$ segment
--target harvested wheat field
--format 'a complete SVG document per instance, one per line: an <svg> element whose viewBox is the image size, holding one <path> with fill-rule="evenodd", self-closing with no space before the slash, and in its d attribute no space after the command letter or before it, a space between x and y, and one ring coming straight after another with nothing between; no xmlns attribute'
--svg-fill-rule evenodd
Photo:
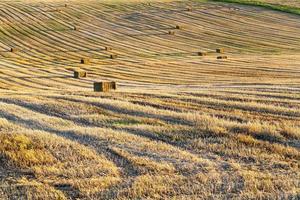
<svg viewBox="0 0 300 200"><path fill-rule="evenodd" d="M0 5L0 199L195 199L300 199L300 15L272 9L273 5L299 9L299 1L264 0L264 7L216 1L144 1L50 0L4 0ZM94 91L94 85L100 86L108 82L105 92Z"/></svg>

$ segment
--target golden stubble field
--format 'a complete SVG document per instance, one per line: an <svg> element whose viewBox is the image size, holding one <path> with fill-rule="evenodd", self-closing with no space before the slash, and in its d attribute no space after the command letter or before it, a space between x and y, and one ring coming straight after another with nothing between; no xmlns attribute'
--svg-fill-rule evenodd
<svg viewBox="0 0 300 200"><path fill-rule="evenodd" d="M1 1L0 8L0 199L112 199L300 199L300 172L299 168L300 126L300 16L255 7L221 3L188 1L118 3L93 1L30 1ZM110 93L93 93L93 81L114 81L118 82L118 90ZM89 74L87 78L73 79L73 69L83 69ZM91 64L80 64L80 58L90 58ZM220 54L215 52L215 48L224 48L226 53ZM208 56L199 56L197 52L208 52ZM229 59L215 59L223 54ZM117 59L110 59L110 55L118 55ZM175 35L169 35L168 31L175 31ZM18 51L10 52L11 47ZM104 50L109 46L113 50Z"/></svg>

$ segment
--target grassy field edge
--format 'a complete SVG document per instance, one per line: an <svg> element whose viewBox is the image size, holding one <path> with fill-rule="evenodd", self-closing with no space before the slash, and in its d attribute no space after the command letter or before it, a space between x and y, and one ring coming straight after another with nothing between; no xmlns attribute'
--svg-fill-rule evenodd
<svg viewBox="0 0 300 200"><path fill-rule="evenodd" d="M251 0L210 0L213 1L218 2L235 3L246 5L250 5L262 7L270 9L284 12L293 14L300 15L300 8L284 5L275 4L267 3L259 1Z"/></svg>

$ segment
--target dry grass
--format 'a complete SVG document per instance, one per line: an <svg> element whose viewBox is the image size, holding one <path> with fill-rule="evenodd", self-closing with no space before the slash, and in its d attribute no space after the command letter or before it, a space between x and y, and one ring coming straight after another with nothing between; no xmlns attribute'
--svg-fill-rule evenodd
<svg viewBox="0 0 300 200"><path fill-rule="evenodd" d="M70 1L66 7L61 0L52 0L42 4L35 0L22 0L18 2L0 2L1 10L11 16L1 15L0 55L0 199L93 199L300 199L300 176L300 74L299 70L300 58L300 28L299 17L265 9L232 4L192 1L113 4L79 0ZM93 92L93 82L113 81L118 81L118 90L110 93ZM73 79L70 69L75 71L79 68L90 75L82 79ZM225 55L231 59L217 60L217 47L225 47ZM7 44L23 49L15 54L7 52ZM166 34L175 29L174 24L181 24L174 37ZM81 58L90 58L93 62L83 65L79 62ZM72 31L69 27L79 27L78 31ZM111 55L118 55L118 59L109 59ZM48 12L59 8L62 12ZM207 55L199 56L199 50ZM192 8L188 13L186 8Z"/></svg>

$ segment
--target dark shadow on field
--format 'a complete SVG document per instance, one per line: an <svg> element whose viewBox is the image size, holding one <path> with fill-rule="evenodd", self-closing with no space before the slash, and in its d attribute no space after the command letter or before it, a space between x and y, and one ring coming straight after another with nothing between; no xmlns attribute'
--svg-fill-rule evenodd
<svg viewBox="0 0 300 200"><path fill-rule="evenodd" d="M176 139L177 138L176 134L181 137L188 136L186 132L182 132L178 133L176 131L165 134L157 134L154 132L143 130L133 127L119 126L115 124L108 122L104 122L100 124L97 122L92 122L86 119L82 118L75 118L65 113L59 112L55 112L57 110L45 109L42 104L35 104L18 101L7 99L0 98L0 101L10 104L17 105L38 113L57 117L74 122L76 125L84 127L91 127L108 128L114 131L119 131L156 141L165 143L171 145L175 147L184 149L194 153L194 150L190 148L189 139L185 140L175 140L170 136L174 135ZM123 162L119 155L119 157L114 157L114 153L110 148L110 144L105 141L100 140L97 137L88 135L88 136L79 134L75 131L60 131L31 120L23 120L23 122L21 118L16 118L11 115L3 115L0 111L0 115L4 116L7 119L13 121L21 121L22 125L27 127L45 131L76 141L81 144L94 147L98 152L104 151L105 155L116 163L120 166L125 167L125 174L130 174L133 167L129 163L130 170L121 164L116 162ZM93 103L80 100L76 100L65 97L56 97L56 99L68 100L68 101L84 103L85 104L92 104L93 106L97 106L104 110L112 108L106 106L99 103ZM282 141L268 140L271 138L260 138L258 139L267 141L271 143L278 144L287 145L291 147L298 148L296 143L289 142L287 143ZM238 156L239 157L234 156L233 159L240 159L244 162L253 162L255 161L250 161L246 158ZM110 113L113 117L114 113L116 114L121 114L115 110ZM217 156L223 156L219 152L214 152ZM126 111L121 110L123 113L128 114ZM199 136L198 140L199 139L206 139ZM91 145L91 141L93 141Z"/></svg>
<svg viewBox="0 0 300 200"><path fill-rule="evenodd" d="M124 128L118 128L114 125L109 123L106 127L105 123L104 123L99 126L99 123L94 123L83 119L70 117L69 115L64 113L58 112L55 111L57 110L53 110L45 108L42 104L34 104L21 101L2 98L0 98L0 102L3 102L9 104L20 106L22 107L30 110L37 113L60 118L67 120L69 120L80 125L85 126L100 127L111 128L115 130L120 130L120 131L124 130L134 134L137 135L146 137L150 139L160 140L161 141L170 143L167 139L166 141L156 136L151 133L143 133L134 129ZM63 98L62 98L62 99L66 100ZM74 101L77 102L79 101ZM83 103L85 102L80 102Z"/></svg>
<svg viewBox="0 0 300 200"><path fill-rule="evenodd" d="M88 135L83 135L79 134L75 131L63 131L57 130L48 126L37 121L33 120L24 119L20 117L13 114L6 113L5 111L0 111L0 115L9 121L16 122L27 128L37 130L46 131L69 139L74 140L81 144L90 146L90 145L98 151L104 153L100 150L106 151L110 151L108 158L112 158L113 153L109 146L112 145L108 142L100 139L94 136ZM95 125L97 124L89 123L88 126L90 127L107 128L113 131L123 132L137 136L156 141L161 142L180 148L185 148L183 141L180 142L172 141L172 139L165 135L156 135L149 131L138 130L134 128L128 128L124 127L120 128L116 125L111 124L100 126ZM75 119L63 113L55 113L57 112L50 113L44 110L41 113L42 107L41 105L39 109L37 106L31 105L28 103L12 101L5 99L0 99L0 101L9 104L20 106L24 108L40 114L44 114L57 117L66 120L71 121L80 126L85 127L88 125L80 119Z"/></svg>
<svg viewBox="0 0 300 200"><path fill-rule="evenodd" d="M111 128L112 130L123 131L134 134L134 135L146 137L146 138L164 142L173 145L178 145L175 143L171 142L166 138L160 137L150 132L145 132L137 130L133 128L119 128L115 125L106 123L104 123L99 126L99 124L97 123L90 122L86 120L83 119L70 117L68 114L56 112L56 110L46 109L43 105L39 104L35 104L24 102L17 100L12 100L8 99L0 98L0 102L4 102L4 103L16 105L31 110L32 112L36 112L40 114L43 114L60 118L67 120L69 120L75 123L83 126L87 126L105 128ZM74 101L76 102L85 103L84 101ZM63 98L59 98L64 100L66 100ZM92 105L94 104L92 103L88 103ZM107 107L105 107L101 109L105 109ZM70 101L72 100L67 99Z"/></svg>
<svg viewBox="0 0 300 200"><path fill-rule="evenodd" d="M172 124L192 125L194 125L192 123L186 120L184 120L178 117L164 116L163 116L156 114L145 113L141 111L131 110L122 108L104 103L96 102L89 102L84 100L74 99L66 97L56 97L56 99L60 99L68 101L76 102L80 103L89 104L109 111L118 114L123 114L128 115L141 117L152 118L164 121L164 122ZM104 97L100 97L98 98L102 98Z"/></svg>
<svg viewBox="0 0 300 200"><path fill-rule="evenodd" d="M148 106L159 109L166 110L174 111L178 112L182 112L182 109L174 107L174 106L161 105L157 104L144 101L136 100L130 100L128 101L134 104L144 106Z"/></svg>
<svg viewBox="0 0 300 200"><path fill-rule="evenodd" d="M115 106L97 102L89 102L84 100L74 99L67 97L55 97L55 99L68 101L76 103L81 103L94 106L100 108L107 114L107 110L111 116L118 115L128 115L155 119L160 120L166 123L175 125L177 124L189 126L195 126L192 122L184 120L179 118L168 116L164 116L153 114L143 113L145 112L119 108ZM61 118L72 121L73 122L79 124L83 126L102 127L111 128L117 130L123 130L116 127L115 125L106 123L100 123L102 124L91 122L81 118L75 118L71 117L67 114L59 112L52 111L47 109L41 104L35 104L19 101L12 100L3 98L0 98L0 101L5 103L17 105L31 110L38 113ZM130 133L137 135L146 137L150 139L153 139L165 142L174 145L178 146L177 142L173 143L165 138L156 136L151 133L146 133L138 130L126 128L124 129ZM280 140L276 140L272 137L259 137L257 139L273 143L282 144L286 144L286 142ZM164 107L160 107L154 106L147 104L139 104L137 105L149 106L154 108L166 110ZM297 148L297 145L293 145L293 143L288 143L293 147ZM106 98L104 97L98 97L101 98Z"/></svg>
<svg viewBox="0 0 300 200"><path fill-rule="evenodd" d="M85 100L76 100L71 98L65 97L55 97L55 99L60 100L64 100L76 103L82 103L87 105L91 105L100 108L105 111L109 111L111 116L121 114L136 116L144 117L148 118L152 118L164 121L166 123L174 124L189 125L189 126L193 125L191 122L182 120L183 119L167 116L169 117L152 114L150 114L144 113L140 111L127 110L123 109L113 106L102 103L83 101ZM21 100L15 100L3 98L0 98L0 101L8 104L12 104L26 108L30 110L41 114L45 114L51 116L59 117L65 119L73 121L73 122L81 124L85 126L95 126L99 127L99 126L99 124L97 124L90 122L86 120L79 119L75 119L64 113L60 113L45 109L44 105L39 104L35 104L19 101ZM100 126L101 127L108 127L103 125L104 126Z"/></svg>
<svg viewBox="0 0 300 200"><path fill-rule="evenodd" d="M123 128L125 127L119 128L115 126L111 129L118 131L124 131L126 132L137 136L146 138L152 140L161 142L174 146L181 148L186 148L184 144L184 143L177 142L173 142L170 138L165 135L158 135L154 133L149 131L139 130L138 130L134 128Z"/></svg>
<svg viewBox="0 0 300 200"><path fill-rule="evenodd" d="M99 153L104 155L107 159L113 162L118 168L122 169L123 176L127 177L126 180L131 179L139 175L139 172L129 160L114 152L111 148L112 143L107 142L109 141L102 140L97 137L89 135L83 135L79 134L75 131L63 131L57 130L39 122L34 120L28 119L24 119L16 115L0 111L0 116L6 119L23 127L34 130L45 131L49 133L54 134L60 137L62 137L68 140L74 141L82 145L91 147ZM64 187L58 184L53 186L65 192L70 192L70 195L78 194L80 192L75 188L70 188L71 186ZM120 184L118 187L128 187L128 182ZM64 191L65 188L68 191ZM114 188L116 186L111 186Z"/></svg>
<svg viewBox="0 0 300 200"><path fill-rule="evenodd" d="M102 123L104 124L94 123L84 119L70 117L70 116L64 113L61 113L54 111L49 110L44 108L43 105L36 105L29 103L18 101L6 99L1 99L0 97L0 101L9 104L17 105L30 110L33 112L36 112L40 114L43 114L60 118L71 121L77 124L82 126L86 126L104 128L108 128L117 131L121 131L138 136L153 140L162 142L171 145L181 148L185 148L184 145L183 141L180 142L176 141L172 141L172 139L166 135L157 135L154 133L147 131L138 130L134 128L126 128L124 127L120 128L116 125L109 123ZM54 132L53 131L57 133L58 132L53 130L55 129L46 128L46 131L50 132ZM45 125L41 125L37 127L40 129L44 129ZM13 120L12 116L7 116L9 120ZM29 120L30 126L35 125L30 122ZM87 140L90 141L99 140L94 138L93 140ZM26 121L22 124L26 125ZM0 114L1 116L1 111Z"/></svg>
<svg viewBox="0 0 300 200"><path fill-rule="evenodd" d="M111 146L118 146L118 143L114 143L107 140L105 140L93 135L83 134L74 130L58 130L41 123L35 120L29 119L23 119L23 118L10 113L6 113L5 111L0 111L0 116L10 121L30 129L37 130L45 131L78 143L92 148L96 150L100 154L104 155L116 164L116 166L124 170L124 175L127 180L130 178L131 182L129 183L122 182L119 186L114 186L105 192L98 195L105 196L116 196L119 189L132 185L132 179L139 175L139 170L128 160L115 152L111 148ZM124 133L133 134L142 137L172 145L178 148L181 148L190 152L193 153L193 150L186 146L188 144L183 141L175 141L173 142L163 135L161 136L156 135L149 131L138 130L134 128L125 128L111 127L112 131L123 131ZM233 159L243 160L243 162L249 162L249 160L245 160L241 157L234 157ZM19 105L19 103L21 107L23 102L17 103L13 101L11 104ZM45 111L38 109L37 112L42 113ZM65 190L62 186L57 188L61 190ZM213 152L219 156L223 155L219 153ZM67 118L71 118L67 115L63 115ZM37 108L33 107L33 111ZM225 172L226 171L226 167L224 167ZM30 104L26 105L30 107Z"/></svg>

